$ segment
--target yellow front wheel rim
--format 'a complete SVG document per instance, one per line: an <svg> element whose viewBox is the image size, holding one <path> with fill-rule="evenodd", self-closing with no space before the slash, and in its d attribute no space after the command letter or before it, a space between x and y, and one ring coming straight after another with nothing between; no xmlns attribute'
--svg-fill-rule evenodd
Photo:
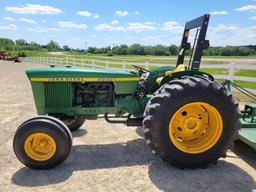
<svg viewBox="0 0 256 192"><path fill-rule="evenodd" d="M56 151L56 144L53 138L49 135L45 133L33 133L26 138L24 145L25 153L32 159L38 161L45 161L50 159L51 158L52 158Z"/></svg>
<svg viewBox="0 0 256 192"><path fill-rule="evenodd" d="M218 141L222 133L223 127L223 123L222 118L218 110L214 107L207 103L203 102L194 102L185 105L176 111L172 117L169 124L169 136L173 144L180 150L186 153L192 154L196 154L204 152L208 150L214 146Z"/></svg>

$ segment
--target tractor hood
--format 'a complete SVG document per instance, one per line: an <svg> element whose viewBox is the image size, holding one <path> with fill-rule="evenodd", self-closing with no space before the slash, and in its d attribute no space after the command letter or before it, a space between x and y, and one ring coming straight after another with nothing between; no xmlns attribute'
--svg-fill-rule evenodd
<svg viewBox="0 0 256 192"><path fill-rule="evenodd" d="M84 68L69 66L50 66L52 67L38 68L31 68L26 70L26 73L28 77L32 82L59 81L89 81L93 82L98 81L138 81L140 77L135 74L128 71L115 70L109 69L88 68Z"/></svg>

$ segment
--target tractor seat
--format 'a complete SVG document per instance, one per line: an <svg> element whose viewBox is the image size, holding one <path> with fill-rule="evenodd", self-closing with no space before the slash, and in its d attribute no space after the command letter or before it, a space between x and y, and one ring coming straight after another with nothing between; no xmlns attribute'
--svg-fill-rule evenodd
<svg viewBox="0 0 256 192"><path fill-rule="evenodd" d="M164 77L172 75L172 74L177 72L184 71L186 70L186 66L183 64L179 65L173 70L171 71L166 71L163 76L156 79L156 83L159 85L160 85L162 80L163 80Z"/></svg>

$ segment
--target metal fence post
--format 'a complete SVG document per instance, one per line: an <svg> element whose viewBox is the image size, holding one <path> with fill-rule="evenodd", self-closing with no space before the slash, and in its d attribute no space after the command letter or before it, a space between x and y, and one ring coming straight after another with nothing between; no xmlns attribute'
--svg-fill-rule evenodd
<svg viewBox="0 0 256 192"><path fill-rule="evenodd" d="M95 67L95 61L93 57L92 59L92 65L94 69Z"/></svg>
<svg viewBox="0 0 256 192"><path fill-rule="evenodd" d="M122 61L122 68L125 69L126 69L125 61Z"/></svg>
<svg viewBox="0 0 256 192"><path fill-rule="evenodd" d="M149 64L147 60L145 63L145 69L149 70L148 69L148 66Z"/></svg>
<svg viewBox="0 0 256 192"><path fill-rule="evenodd" d="M234 80L235 66L234 62L233 64L232 62L229 66L229 72L228 70L229 74L228 72L229 79L232 83Z"/></svg>

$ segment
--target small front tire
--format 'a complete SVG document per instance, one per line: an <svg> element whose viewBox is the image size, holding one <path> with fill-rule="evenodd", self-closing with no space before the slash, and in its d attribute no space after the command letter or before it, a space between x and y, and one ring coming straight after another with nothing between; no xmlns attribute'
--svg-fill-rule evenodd
<svg viewBox="0 0 256 192"><path fill-rule="evenodd" d="M54 167L58 165L64 161L68 156L71 150L72 144L72 137L68 129L65 125L54 118L50 117L50 118L46 117L39 117L33 118L27 121L20 125L15 134L13 142L13 148L16 155L20 162L29 167L33 169L49 169Z"/></svg>

